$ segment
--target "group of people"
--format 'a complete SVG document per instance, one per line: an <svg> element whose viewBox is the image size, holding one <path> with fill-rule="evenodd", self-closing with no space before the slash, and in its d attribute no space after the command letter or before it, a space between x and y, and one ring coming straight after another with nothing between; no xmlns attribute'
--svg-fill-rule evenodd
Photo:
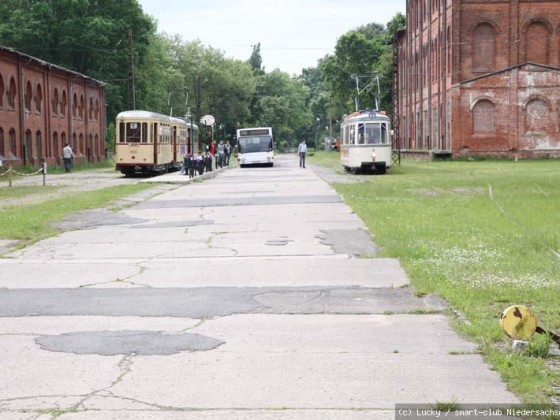
<svg viewBox="0 0 560 420"><path fill-rule="evenodd" d="M199 152L196 156L191 153L184 157L181 173L187 175L191 178L213 170L213 161L215 158L216 168L221 168L225 166L229 166L230 158L232 151L230 143L221 141L217 146L214 140L210 145L206 146L206 150L204 154Z"/></svg>

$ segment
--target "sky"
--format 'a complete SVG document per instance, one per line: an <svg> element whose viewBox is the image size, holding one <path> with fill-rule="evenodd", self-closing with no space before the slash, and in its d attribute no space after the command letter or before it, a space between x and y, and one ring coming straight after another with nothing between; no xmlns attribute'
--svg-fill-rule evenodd
<svg viewBox="0 0 560 420"><path fill-rule="evenodd" d="M319 59L334 52L337 39L348 31L369 23L377 23L385 25L399 12L406 14L406 0L364 0L360 1L340 0L138 0L145 13L154 17L158 23L158 32L164 32L170 35L180 35L183 41L200 40L203 45L222 50L228 58L248 60L255 44L260 43L263 66L267 72L278 68L292 75L300 75L302 68L316 67Z"/></svg>

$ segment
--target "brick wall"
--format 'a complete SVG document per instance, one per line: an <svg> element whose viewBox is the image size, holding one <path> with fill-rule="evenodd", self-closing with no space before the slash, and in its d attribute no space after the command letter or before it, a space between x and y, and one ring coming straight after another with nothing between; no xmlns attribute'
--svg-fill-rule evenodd
<svg viewBox="0 0 560 420"><path fill-rule="evenodd" d="M10 164L14 166L29 165L38 166L44 161L50 164L59 164L65 142L70 142L75 151L77 162L89 161L94 162L102 160L105 154L105 104L103 84L88 77L44 62L29 56L4 48L0 48L0 154L4 159L4 165Z"/></svg>
<svg viewBox="0 0 560 420"><path fill-rule="evenodd" d="M473 154L521 156L558 156L560 152L560 130L558 123L560 110L560 1L543 1L409 0L407 4L407 30L397 40L399 87L397 107L394 111L399 121L398 137L402 149L411 153L423 150L438 152L445 151L457 156Z"/></svg>

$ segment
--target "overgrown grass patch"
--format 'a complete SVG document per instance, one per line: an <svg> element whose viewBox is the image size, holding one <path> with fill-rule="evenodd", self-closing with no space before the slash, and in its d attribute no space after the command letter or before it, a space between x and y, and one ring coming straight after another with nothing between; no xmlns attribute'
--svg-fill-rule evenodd
<svg viewBox="0 0 560 420"><path fill-rule="evenodd" d="M89 209L105 207L115 200L153 187L152 184L135 184L115 187L99 190L68 195L63 198L52 200L40 204L18 207L7 207L0 210L0 239L14 239L32 242L57 234L58 230L51 224L62 220L69 214Z"/></svg>
<svg viewBox="0 0 560 420"><path fill-rule="evenodd" d="M418 293L437 293L449 301L452 307L464 313L470 324L460 326L461 330L479 343L481 350L508 382L509 386L526 402L546 402L554 383L560 383L560 373L547 369L543 361L544 353L529 355L512 354L509 346L510 340L499 329L499 316L504 309L515 304L526 304L539 315L539 326L558 332L560 328L560 211L560 161L550 160L531 161L423 162L403 160L402 165L391 168L387 175L364 177L360 183L334 184L335 188L366 224L383 250L382 256L399 258ZM327 166L336 164L336 157L326 156Z"/></svg>

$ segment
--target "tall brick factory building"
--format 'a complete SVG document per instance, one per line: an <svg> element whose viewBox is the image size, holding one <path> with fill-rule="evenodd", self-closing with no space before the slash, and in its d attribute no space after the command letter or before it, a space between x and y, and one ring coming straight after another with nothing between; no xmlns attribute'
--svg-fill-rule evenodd
<svg viewBox="0 0 560 420"><path fill-rule="evenodd" d="M50 164L60 164L62 160L62 149L66 143L71 144L78 162L96 162L102 160L105 155L106 122L104 84L99 81L5 47L0 47L0 158L4 165L20 166L25 165L38 166L43 162Z"/></svg>
<svg viewBox="0 0 560 420"><path fill-rule="evenodd" d="M393 109L393 118L400 153L427 156L469 156L480 155L522 157L560 157L560 1L492 0L407 0L406 13L406 29L396 34Z"/></svg>

